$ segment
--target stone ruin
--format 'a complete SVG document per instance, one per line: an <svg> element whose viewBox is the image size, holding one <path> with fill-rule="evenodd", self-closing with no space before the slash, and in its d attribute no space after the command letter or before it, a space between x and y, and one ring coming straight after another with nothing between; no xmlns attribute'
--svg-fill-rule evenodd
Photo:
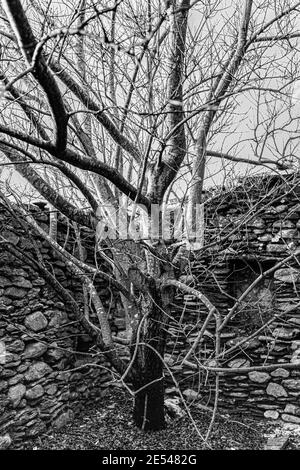
<svg viewBox="0 0 300 470"><path fill-rule="evenodd" d="M279 419L300 425L300 271L299 256L292 259L261 280L243 301L221 334L221 351L229 350L224 356L220 355L220 367L228 369L220 375L220 387L219 406L231 412L249 412L253 416L264 417L275 420ZM223 192L205 203L205 248L198 260L194 260L190 268L195 280L193 286L202 290L217 307L224 318L236 300L261 273L271 269L278 263L300 248L300 184L299 174L285 177L269 176L247 179L233 190ZM166 359L187 399L206 406L213 403L215 388L215 374L204 367L214 365L211 361L215 348L215 321L212 319L197 350L193 368L181 365L186 352L195 339L208 311L194 296L177 294L170 325L171 337L168 343ZM176 392L169 376L167 392L171 395ZM242 372L247 367L254 369L249 372ZM203 366L198 373L197 362ZM266 371L258 370L263 366L268 366ZM256 335L265 323L270 323ZM281 364L289 365L281 368Z"/></svg>
<svg viewBox="0 0 300 470"><path fill-rule="evenodd" d="M37 258L35 247L39 249L45 263L52 271L63 286L71 291L79 304L83 305L83 297L82 286L67 273L62 263L44 240L34 234L34 241L29 232L12 217L4 207L0 205L0 234L29 257L28 264L18 259L0 245L0 433L4 447L11 438L16 449L21 445L44 432L50 426L60 428L72 419L74 415L90 403L97 403L106 392L111 375L107 369L109 365L101 353L90 349L92 345L90 339L82 330L72 311L68 311L56 292L29 262ZM76 249L75 234L64 218L59 215L58 222L58 242L73 254ZM81 235L84 242L85 259L88 263L95 264L93 234L86 228L81 228ZM104 304L114 310L115 303L114 296L107 284L99 281L97 287ZM48 230L49 212L37 206L32 206L31 211L42 227Z"/></svg>
<svg viewBox="0 0 300 470"><path fill-rule="evenodd" d="M89 338L54 290L32 266L19 260L0 245L0 437L0 446L7 447L12 441L15 448L43 433L49 426L60 428L87 405L101 400L111 384L111 375L107 369L109 365L101 353L94 350ZM297 257L262 279L240 305L236 313L221 334L221 350L229 350L219 361L226 372L220 374L220 406L232 412L247 412L260 417L300 424L300 310L298 306L300 287L300 271ZM289 175L284 177L268 175L264 177L249 178L230 191L225 189L205 202L205 250L191 264L193 279L191 286L202 290L225 316L238 296L245 291L255 278L298 249L300 237L300 175ZM210 406L213 402L215 390L215 373L206 368L211 365L215 345L213 320L208 324L205 334L196 351L196 359L190 358L193 367L182 365L182 360L207 315L207 310L195 297L177 292L173 307L165 359L186 399L202 406ZM65 272L63 264L44 240L35 236L34 241L24 226L20 225L2 205L0 211L0 234L30 258L36 258L35 243L42 254L44 261L64 287L71 290L79 303L83 303L82 286ZM110 317L115 334L121 334L125 327L125 321L117 305L118 295L104 282L99 281L97 286L104 304L109 307ZM58 241L72 253L76 250L75 234L64 217L59 216ZM81 227L86 261L94 265L93 232ZM30 207L34 216L43 227L48 228L49 212L40 205ZM166 393L171 397L178 393L172 379L166 371ZM260 366L272 366L265 371L260 371ZM249 367L253 368L249 373L242 370ZM197 371L197 362L203 366Z"/></svg>

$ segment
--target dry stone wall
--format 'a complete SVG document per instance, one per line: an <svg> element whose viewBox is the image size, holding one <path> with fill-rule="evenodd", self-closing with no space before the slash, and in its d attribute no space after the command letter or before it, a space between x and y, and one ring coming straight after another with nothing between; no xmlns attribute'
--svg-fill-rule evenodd
<svg viewBox="0 0 300 470"><path fill-rule="evenodd" d="M221 334L221 351L232 349L230 353L220 359L221 366L237 372L220 374L220 406L231 411L246 412L272 419L280 418L288 422L300 424L300 305L300 267L297 258L263 279L246 299ZM238 297L262 271L267 270L299 248L300 232L300 193L299 176L292 176L284 180L276 176L250 180L231 192L225 192L212 201L205 204L205 243L208 247L200 261L193 262L191 271L196 279L195 287L205 292L218 308L224 318L233 304L230 296ZM170 330L172 335L168 343L166 359L187 398L203 405L211 405L214 399L215 387L215 375L204 368L198 372L180 364L204 320L208 311L192 295L178 295L174 307ZM213 366L212 358L215 348L215 325L213 319L209 324L195 357L201 364ZM234 349L236 345L252 335L275 315L280 315L256 336ZM276 364L277 368L267 371L256 371L254 367L271 366ZM167 377L169 394L176 393L172 379ZM295 370L280 366L286 363L296 365ZM242 372L243 367L253 367L253 371L246 373ZM294 310L286 311L294 306Z"/></svg>
<svg viewBox="0 0 300 470"><path fill-rule="evenodd" d="M111 377L106 369L108 365L100 351L90 351L90 339L82 330L73 312L68 310L56 292L38 272L11 254L4 245L0 243L0 447L7 447L11 442L15 448L43 432L50 426L60 428L72 419L74 415L90 403L95 403L103 397ZM37 257L36 247L45 263L62 285L72 293L81 305L83 301L82 287L66 270L64 265L43 240L35 236L33 241L25 226L21 226L4 208L0 206L0 235L11 242L13 246L33 259ZM74 234L63 218L59 217L58 243L66 246L70 253L77 249ZM94 263L93 236L88 230L82 230L82 236L87 262ZM105 304L114 309L114 296L106 284L99 282L97 287ZM38 221L47 229L50 213L32 205L31 210ZM84 364L97 364L99 367Z"/></svg>

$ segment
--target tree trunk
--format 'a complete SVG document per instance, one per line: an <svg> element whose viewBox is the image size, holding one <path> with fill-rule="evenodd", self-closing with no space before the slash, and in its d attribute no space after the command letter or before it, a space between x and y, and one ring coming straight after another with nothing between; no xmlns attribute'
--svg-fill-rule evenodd
<svg viewBox="0 0 300 470"><path fill-rule="evenodd" d="M135 398L133 414L134 423L140 428L145 431L150 431L160 430L165 427L164 400L164 367L163 360L166 342L166 331L170 312L169 308L173 298L173 288L169 288L161 290L156 290L149 288L150 296L146 295L142 307L144 321L142 330L139 337L135 337L134 343L138 342L140 345L137 350L136 358L134 367L136 380L134 384L134 389L136 393Z"/></svg>
<svg viewBox="0 0 300 470"><path fill-rule="evenodd" d="M164 407L164 375L162 358L163 358L165 346L165 333L162 327L164 326L162 315L154 305L151 317L145 322L144 331L139 341L142 343L138 349L137 358L135 362L136 380L134 384L134 389L136 393L134 402L133 419L135 424L144 431L151 430L159 430L165 428Z"/></svg>
<svg viewBox="0 0 300 470"><path fill-rule="evenodd" d="M157 375L156 379L161 379L157 382L151 383L155 378L153 373L147 374L146 373L143 381L146 386L136 394L134 403L133 418L135 425L145 431L151 431L160 430L165 427L164 404L164 382L162 378L162 366L160 371L157 370ZM142 387L142 382L140 388Z"/></svg>

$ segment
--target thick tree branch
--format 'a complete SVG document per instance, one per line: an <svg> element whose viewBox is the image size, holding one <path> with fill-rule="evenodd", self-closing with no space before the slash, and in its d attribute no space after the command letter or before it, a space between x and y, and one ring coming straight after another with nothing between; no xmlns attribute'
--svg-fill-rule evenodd
<svg viewBox="0 0 300 470"><path fill-rule="evenodd" d="M10 147L0 142L0 149L12 163L18 163L17 170L21 175L25 177L34 188L50 203L67 217L81 225L87 226L95 229L97 222L96 218L90 212L86 212L76 207L64 198L51 186L28 164L24 162L24 157L20 156L18 152L14 150ZM27 163L30 163L29 159Z"/></svg>
<svg viewBox="0 0 300 470"><path fill-rule="evenodd" d="M18 0L3 0L3 6L10 22L12 28L16 35L19 46L26 61L32 69L32 73L45 92L49 102L51 110L55 123L55 146L58 152L64 151L67 143L67 124L68 118L64 106L62 96L55 80L49 70L42 53L39 54L38 57L34 58L37 43L20 1ZM33 59L35 59L33 64Z"/></svg>
<svg viewBox="0 0 300 470"><path fill-rule="evenodd" d="M170 70L168 96L169 102L169 123L171 130L177 128L172 134L168 146L168 154L164 157L162 161L157 162L157 166L153 170L150 183L150 196L161 203L164 193L176 175L186 154L186 140L184 124L181 122L184 118L183 103L183 70L185 54L185 47L189 8L190 8L190 0L181 0L179 11L176 12L176 1L174 4L171 31L170 58Z"/></svg>
<svg viewBox="0 0 300 470"><path fill-rule="evenodd" d="M93 172L106 178L114 184L126 195L132 200L145 206L149 211L151 205L149 199L143 195L139 195L136 201L137 189L126 180L117 170L98 160L93 160L83 155L81 155L69 149L59 153L54 145L48 142L42 141L26 134L10 129L0 124L0 132L39 148L45 150L55 157L80 169Z"/></svg>
<svg viewBox="0 0 300 470"><path fill-rule="evenodd" d="M111 120L99 106L67 72L60 64L53 60L50 61L50 66L53 71L64 84L85 106L87 110L92 111L95 117L98 121L106 130L115 142L133 157L138 163L141 159L140 153L137 146L133 143L123 134L122 134Z"/></svg>
<svg viewBox="0 0 300 470"><path fill-rule="evenodd" d="M45 129L36 115L32 110L30 106L26 103L21 94L12 84L8 89L12 96L16 101L35 128L42 139L46 141L50 141L49 137ZM53 161L52 165L57 168L69 179L76 185L90 204L93 211L96 214L98 208L98 204L93 195L89 189L75 173L62 162L56 160L56 162ZM2 71L0 73L0 78L7 86L9 82L6 77ZM63 208L57 207L59 211L63 212ZM33 184L32 179L29 183ZM19 171L19 165L16 169ZM23 151L22 148L18 150Z"/></svg>

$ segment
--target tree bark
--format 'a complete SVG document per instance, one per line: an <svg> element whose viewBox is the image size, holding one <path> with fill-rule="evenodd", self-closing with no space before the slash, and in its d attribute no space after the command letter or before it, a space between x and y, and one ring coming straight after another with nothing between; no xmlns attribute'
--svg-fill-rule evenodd
<svg viewBox="0 0 300 470"><path fill-rule="evenodd" d="M163 379L159 381L147 386L140 391L136 393L134 402L133 417L135 425L145 431L154 431L163 429L165 427L164 404L164 386ZM149 383L153 380L153 374L151 377L146 375L144 378L144 382ZM163 370L156 369L157 375L158 379Z"/></svg>
<svg viewBox="0 0 300 470"><path fill-rule="evenodd" d="M145 431L151 431L163 429L165 427L164 404L164 385L163 358L165 346L165 336L163 328L163 321L162 314L156 305L152 305L148 319L145 323L143 336L137 357L136 365L137 379L134 384L135 396L133 415L134 423L140 428ZM138 337L136 341L140 341Z"/></svg>
<svg viewBox="0 0 300 470"><path fill-rule="evenodd" d="M170 314L170 309L174 294L174 286L165 286L166 278L171 278L175 275L167 262L160 262L149 253L147 255L148 275L144 278L137 279L136 286L139 282L140 287L143 292L143 299L140 306L141 312L141 319L140 326L135 333L135 336L132 342L132 347L136 356L133 367L134 367L136 380L133 384L135 392L135 398L133 414L134 423L140 428L145 431L154 431L163 429L165 425L164 402L164 365L163 360L166 342L166 332L168 321ZM163 244L156 248L161 256L164 249Z"/></svg>

